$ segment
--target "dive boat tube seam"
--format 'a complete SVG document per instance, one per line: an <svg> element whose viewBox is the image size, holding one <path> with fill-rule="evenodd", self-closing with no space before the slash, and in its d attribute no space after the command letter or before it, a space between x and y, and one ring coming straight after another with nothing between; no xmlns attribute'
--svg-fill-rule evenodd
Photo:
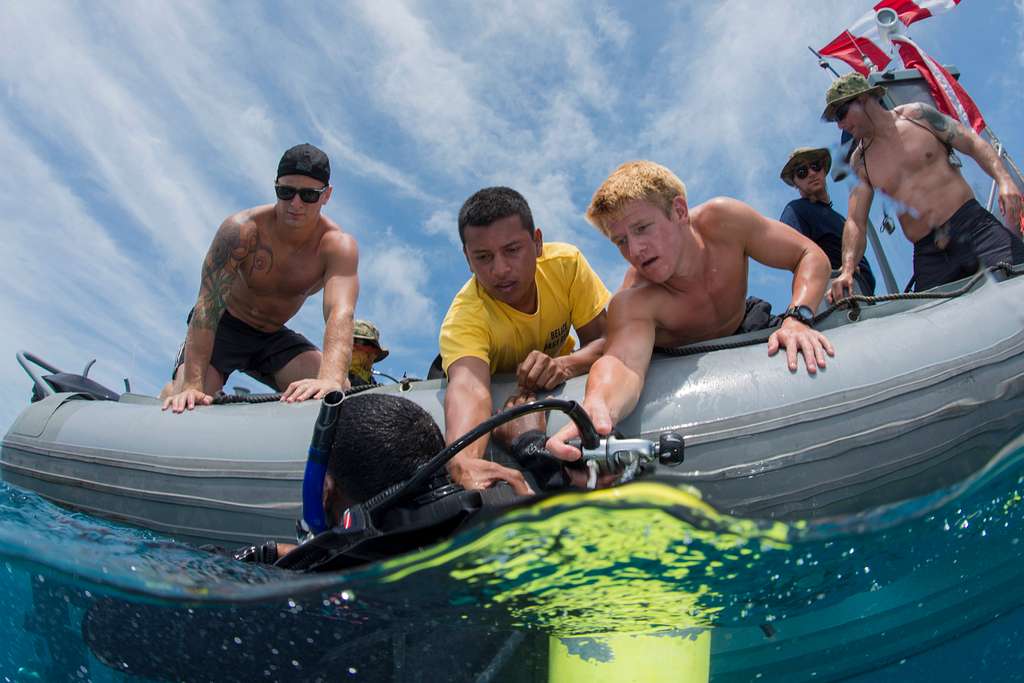
<svg viewBox="0 0 1024 683"><path fill-rule="evenodd" d="M204 507L215 509L246 511L262 510L269 511L294 511L298 509L298 504L277 502L263 503L244 503L165 491L146 490L128 486L108 484L70 475L58 474L20 465L4 465L16 472L39 480L102 492L132 497L140 500L165 502L179 504L183 501L187 501L195 507Z"/></svg>
<svg viewBox="0 0 1024 683"><path fill-rule="evenodd" d="M818 420L839 413L845 413L915 392L923 391L943 382L1013 358L1024 349L1024 331L1005 338L977 352L944 361L897 376L883 383L875 383L850 388L785 405L777 405L754 416L748 414L706 421L702 424L718 427L714 429L692 432L693 423L671 424L656 431L641 431L641 438L651 438L667 430L685 433L688 445L697 445L775 430L777 424L790 425ZM842 396L871 389L871 393L840 401ZM731 422L741 422L743 425L727 426ZM1008 340L1016 340L1009 345Z"/></svg>
<svg viewBox="0 0 1024 683"><path fill-rule="evenodd" d="M939 447L934 447L918 452L898 461L888 460L873 468L839 476L815 485L793 490L783 495L751 497L741 505L734 507L734 510L752 514L761 509L768 508L787 514L807 509L808 505L799 505L813 498L817 499L813 507L822 507L861 497L865 490L869 490L883 480L889 485L914 478L931 469L940 467L951 459L962 457L955 447L986 433L1000 433L995 424L1011 422L1006 417L986 422ZM1015 422L1024 414L1023 410L1013 416Z"/></svg>
<svg viewBox="0 0 1024 683"><path fill-rule="evenodd" d="M863 441L869 444L875 444L910 432L919 430L937 422L942 422L953 416L968 414L987 402L1019 396L1024 388L1024 373L1000 382L998 390L984 399L960 399L946 404L926 413L890 422L806 447L762 459L755 465L746 464L729 466L708 470L680 470L679 475L688 479L707 480L730 476L741 477L754 475L805 462L799 455L822 448L853 441ZM867 435L888 434L884 439L867 439ZM841 457L843 453L839 452L824 457L829 458ZM748 436L760 435L770 430L761 430Z"/></svg>
<svg viewBox="0 0 1024 683"><path fill-rule="evenodd" d="M57 447L52 445L42 446L20 439L16 436L8 436L4 441L5 445L10 445L34 454L50 456L66 460L73 460L85 463L112 466L123 469L130 467L137 470L169 474L174 476L231 478L238 477L264 479L293 479L301 481L304 460L284 461L227 461L220 459L191 459L187 461L192 467L176 466L119 457L161 459L175 461L182 460L177 458L138 453L100 449L94 447L74 445L78 452ZM240 469L201 469L206 463L220 465L228 463ZM0 459L0 466L15 464L5 459ZM274 465L283 466L278 470L267 468ZM250 469L241 469L247 465Z"/></svg>

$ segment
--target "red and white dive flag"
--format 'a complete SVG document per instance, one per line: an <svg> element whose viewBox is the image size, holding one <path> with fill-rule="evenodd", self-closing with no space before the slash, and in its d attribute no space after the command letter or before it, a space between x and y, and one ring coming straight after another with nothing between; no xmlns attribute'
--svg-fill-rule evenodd
<svg viewBox="0 0 1024 683"><path fill-rule="evenodd" d="M904 65L908 68L916 68L928 84L938 109L944 113L957 119L965 126L972 128L979 133L986 128L986 123L974 102L953 76L940 64L926 53L910 39L904 36L894 36L890 39L897 47Z"/></svg>
<svg viewBox="0 0 1024 683"><path fill-rule="evenodd" d="M891 60L882 46L886 44L875 19L877 11L887 8L894 10L904 26L954 8L962 0L880 0L872 10L819 51L821 55L840 59L865 76L873 70L884 70ZM951 74L910 39L899 34L888 37L896 46L906 68L916 68L927 82L939 110L980 133L987 125L975 104Z"/></svg>
<svg viewBox="0 0 1024 683"><path fill-rule="evenodd" d="M882 47L884 43L874 17L878 11L885 8L893 9L905 26L940 13L953 9L962 0L882 0L874 6L873 10L861 18L819 51L824 56L840 59L865 76L872 70L866 60L869 60L874 69L883 70L891 60Z"/></svg>

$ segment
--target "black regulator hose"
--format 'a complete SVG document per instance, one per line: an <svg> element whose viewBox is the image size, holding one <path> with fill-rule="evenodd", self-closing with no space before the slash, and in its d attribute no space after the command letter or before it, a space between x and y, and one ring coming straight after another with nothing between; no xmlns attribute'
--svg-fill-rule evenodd
<svg viewBox="0 0 1024 683"><path fill-rule="evenodd" d="M416 490L467 446L502 424L531 413L550 410L557 410L566 414L576 425L580 432L582 445L587 448L597 448L600 443L600 437L589 417L580 404L574 401L554 398L546 398L511 408L493 416L454 441L430 460L419 467L411 477L388 488L361 504L367 516L385 509L407 494Z"/></svg>

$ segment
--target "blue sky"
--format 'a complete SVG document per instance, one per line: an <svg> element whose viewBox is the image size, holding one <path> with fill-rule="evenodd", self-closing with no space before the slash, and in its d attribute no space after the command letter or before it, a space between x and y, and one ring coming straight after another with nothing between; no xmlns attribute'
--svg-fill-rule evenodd
<svg viewBox="0 0 1024 683"><path fill-rule="evenodd" d="M198 286L200 262L220 221L239 208L270 202L277 160L285 148L306 140L326 149L332 160L334 194L325 211L358 239L362 290L356 315L376 321L391 352L382 370L422 376L435 353L438 327L451 298L469 275L458 244L455 216L463 200L480 186L510 184L526 196L547 239L574 242L613 289L625 270L619 256L581 216L593 191L621 161L647 157L673 168L688 185L692 204L720 194L740 198L774 218L795 194L776 177L790 148L836 142L836 129L817 120L828 81L805 46L821 47L870 8L870 1L607 3L549 1L508 3L368 2L364 3L148 2L8 2L0 31L0 152L9 178L0 192L0 275L5 289L0 301L0 427L7 425L28 400L30 382L13 360L17 349L29 349L65 369L78 371L91 358L99 359L92 375L115 389L129 376L134 390L155 394L168 375ZM909 32L931 54L961 70L961 80L1019 163L1024 160L1024 0L965 0L959 8L912 26ZM788 301L788 275L754 267L749 290L783 307ZM306 304L292 325L319 344L324 330L319 296ZM910 249L898 235L883 237L901 285L910 277ZM988 185L968 160L969 179L986 197ZM835 206L845 213L847 187L833 187Z"/></svg>

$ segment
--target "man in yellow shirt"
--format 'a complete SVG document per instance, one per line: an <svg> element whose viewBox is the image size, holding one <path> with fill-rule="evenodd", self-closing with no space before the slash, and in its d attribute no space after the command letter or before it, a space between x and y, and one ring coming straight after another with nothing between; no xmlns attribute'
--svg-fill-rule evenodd
<svg viewBox="0 0 1024 683"><path fill-rule="evenodd" d="M567 244L543 242L540 229L535 228L529 206L520 193L504 186L480 189L465 202L459 213L458 225L464 253L473 275L455 297L442 324L439 343L448 383L445 399L445 438L449 444L486 419L492 414L491 375L515 372L520 392L508 399L510 403L539 391L552 389L572 377L586 373L603 351L608 291L577 248ZM448 464L453 480L468 489L484 488L504 480L522 495L531 492L521 473L483 458L488 438L482 438L465 449ZM577 330L581 348L576 351L570 328ZM495 437L505 440L513 434L495 430Z"/></svg>

